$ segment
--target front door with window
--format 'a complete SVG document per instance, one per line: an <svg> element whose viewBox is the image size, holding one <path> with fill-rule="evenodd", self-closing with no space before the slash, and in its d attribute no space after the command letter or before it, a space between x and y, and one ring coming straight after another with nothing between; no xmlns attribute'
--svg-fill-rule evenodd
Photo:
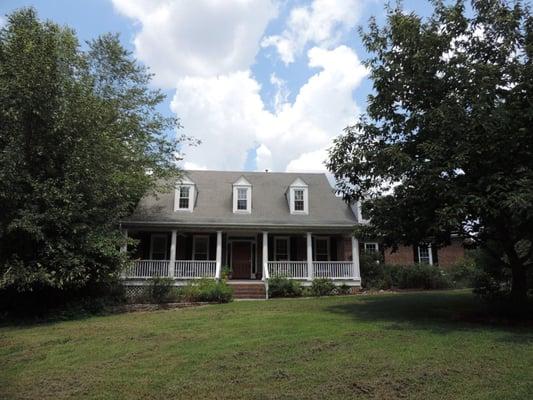
<svg viewBox="0 0 533 400"><path fill-rule="evenodd" d="M232 244L231 262L232 274L232 279L250 279L251 275L252 259L251 243L247 242L233 241Z"/></svg>

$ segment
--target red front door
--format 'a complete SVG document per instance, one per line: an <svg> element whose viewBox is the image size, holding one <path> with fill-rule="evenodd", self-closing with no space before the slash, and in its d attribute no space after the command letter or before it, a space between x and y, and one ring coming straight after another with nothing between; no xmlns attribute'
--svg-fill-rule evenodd
<svg viewBox="0 0 533 400"><path fill-rule="evenodd" d="M251 242L240 242L236 241L232 243L232 279L251 279Z"/></svg>

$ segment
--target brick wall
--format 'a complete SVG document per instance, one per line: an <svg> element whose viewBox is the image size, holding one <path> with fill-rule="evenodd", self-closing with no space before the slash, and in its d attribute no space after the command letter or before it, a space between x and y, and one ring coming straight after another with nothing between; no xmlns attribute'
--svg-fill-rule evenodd
<svg viewBox="0 0 533 400"><path fill-rule="evenodd" d="M451 267L465 256L465 249L462 244L462 240L458 239L454 239L450 245L446 247L439 249L438 254L438 259L440 267Z"/></svg>
<svg viewBox="0 0 533 400"><path fill-rule="evenodd" d="M465 254L465 250L460 239L453 239L451 245L438 249L438 264L442 267L449 267L453 265L463 258ZM414 263L414 255L412 246L400 246L396 252L392 252L390 249L385 249L384 256L385 263L399 265L408 265Z"/></svg>
<svg viewBox="0 0 533 400"><path fill-rule="evenodd" d="M384 262L388 264L399 265L409 265L414 263L414 259L413 250L412 246L401 246L394 252L390 249L386 249L384 252Z"/></svg>

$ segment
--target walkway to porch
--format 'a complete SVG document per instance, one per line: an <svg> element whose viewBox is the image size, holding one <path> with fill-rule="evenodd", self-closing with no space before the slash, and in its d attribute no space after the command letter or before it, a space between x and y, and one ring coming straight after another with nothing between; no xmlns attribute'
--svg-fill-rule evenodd
<svg viewBox="0 0 533 400"><path fill-rule="evenodd" d="M174 278L177 285L191 279L206 278L221 279L224 265L230 267L230 279L266 280L275 275L303 281L311 281L315 278L326 278L346 282L354 286L360 286L359 255L359 245L357 239L345 233L323 233L301 232L292 233L262 232L192 232L172 230L170 231L130 231L131 235L139 240L139 247L133 255L132 266L122 275L125 280L140 281L155 277L167 277Z"/></svg>

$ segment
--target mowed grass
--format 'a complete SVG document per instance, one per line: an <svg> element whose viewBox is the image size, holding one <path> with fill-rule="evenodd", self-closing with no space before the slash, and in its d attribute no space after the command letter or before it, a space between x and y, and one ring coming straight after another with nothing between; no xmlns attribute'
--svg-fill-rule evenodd
<svg viewBox="0 0 533 400"><path fill-rule="evenodd" d="M533 399L533 333L530 326L510 327L471 322L464 318L482 306L467 291L450 291L362 296L240 302L194 308L104 316L72 321L27 326L5 326L0 329L0 398L11 399L318 399L454 399Z"/></svg>

